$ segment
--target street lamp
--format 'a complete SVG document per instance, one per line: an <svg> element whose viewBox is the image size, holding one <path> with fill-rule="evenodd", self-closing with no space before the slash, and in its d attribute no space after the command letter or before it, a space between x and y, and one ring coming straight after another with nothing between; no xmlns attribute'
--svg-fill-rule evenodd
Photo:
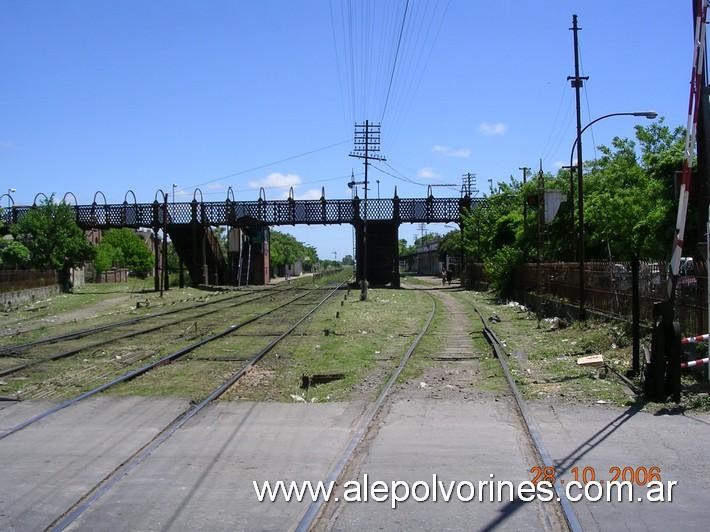
<svg viewBox="0 0 710 532"><path fill-rule="evenodd" d="M620 112L607 114L595 119L590 122L580 130L573 144L570 157L570 167L572 165L575 147L577 151L577 162L576 166L577 170L578 202L578 233L577 237L578 243L579 276L579 314L580 320L585 320L585 300L586 294L584 284L585 277L584 272L585 259L584 248L584 222L583 199L583 170L582 147L581 137L584 131L597 122L610 117L619 116L629 116L644 117L648 119L656 119L657 113L653 111L646 111L644 112Z"/></svg>
<svg viewBox="0 0 710 532"><path fill-rule="evenodd" d="M173 204L175 204L175 190L178 186L179 185L174 183L173 182L172 187Z"/></svg>
<svg viewBox="0 0 710 532"><path fill-rule="evenodd" d="M7 193L8 195L8 212L11 208L11 194L16 192L16 189L14 188L9 188Z"/></svg>
<svg viewBox="0 0 710 532"><path fill-rule="evenodd" d="M380 187L379 189L380 180L378 179L376 180L377 186L377 198L380 199Z"/></svg>

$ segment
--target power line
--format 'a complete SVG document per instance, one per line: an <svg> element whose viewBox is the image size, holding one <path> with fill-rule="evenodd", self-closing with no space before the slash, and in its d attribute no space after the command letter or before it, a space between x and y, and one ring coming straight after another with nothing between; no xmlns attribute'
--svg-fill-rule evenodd
<svg viewBox="0 0 710 532"><path fill-rule="evenodd" d="M382 173L389 176L401 181L420 186L426 187L430 186L428 184L415 181L405 176L387 162L385 160L385 164L400 175L393 174L373 164L372 165L373 167Z"/></svg>
<svg viewBox="0 0 710 532"><path fill-rule="evenodd" d="M296 188L301 186L327 182L338 181L344 179L350 178L353 176L359 176L364 174L364 172L353 173L330 178L317 179L305 181L295 184L276 185L261 187L267 190L280 189L284 189L292 187ZM260 187L248 187L246 188L233 189L234 193L256 191ZM212 191L204 192L204 196L224 195L224 190L217 191ZM180 189L181 192L186 192L190 187Z"/></svg>
<svg viewBox="0 0 710 532"><path fill-rule="evenodd" d="M391 73L386 97L380 122L382 122L384 118L388 103L391 89L396 68L402 37L403 32L407 15L409 4L409 0L407 0L406 3L399 34L397 46L395 56Z"/></svg>
<svg viewBox="0 0 710 532"><path fill-rule="evenodd" d="M292 160L338 146L350 142L350 138L339 142L338 142L312 150L284 158L250 168L232 173L221 177L185 187L186 188L193 188L201 186L247 173Z"/></svg>

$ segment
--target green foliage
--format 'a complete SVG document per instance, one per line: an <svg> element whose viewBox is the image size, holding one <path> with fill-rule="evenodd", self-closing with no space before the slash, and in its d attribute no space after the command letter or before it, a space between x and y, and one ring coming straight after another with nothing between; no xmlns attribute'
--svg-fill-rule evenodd
<svg viewBox="0 0 710 532"><path fill-rule="evenodd" d="M345 265L352 265L354 264L354 260L352 256L353 255L345 255L342 260L342 264Z"/></svg>
<svg viewBox="0 0 710 532"><path fill-rule="evenodd" d="M94 250L85 237L84 233L75 222L75 214L73 208L63 203L54 203L52 198L29 210L10 230L18 241L24 244L30 253L30 266L39 269L54 269L64 272L93 258Z"/></svg>
<svg viewBox="0 0 710 532"><path fill-rule="evenodd" d="M127 268L140 277L144 277L150 272L154 265L154 257L143 241L133 230L126 228L112 229L104 233L101 243L97 247L97 259L94 264L98 272L113 267L120 267Z"/></svg>
<svg viewBox="0 0 710 532"><path fill-rule="evenodd" d="M416 238L412 247L412 253L416 252L416 248L422 247L439 240L443 237L439 233L433 232L432 233L428 233L420 237Z"/></svg>
<svg viewBox="0 0 710 532"><path fill-rule="evenodd" d="M680 127L671 130L661 119L646 127L636 126L636 140L615 137L609 146L599 146L600 157L594 162L585 161L584 188L585 254L588 260L629 260L635 253L643 258L664 259L670 250L673 235L676 200L674 196L674 174L682 168L685 130ZM538 253L538 206L525 203L527 197L537 199L540 183L538 174L533 174L525 185L512 178L487 198L485 207L475 207L463 216L463 248L468 261L484 262L498 289L506 287L505 275L511 272L509 266L520 260L536 260ZM576 244L577 204L576 175L571 183L569 170L560 170L556 175L544 174L545 190L559 190L565 199L553 222L544 226L544 241L540 260L574 260ZM696 242L694 204L690 203L685 241ZM573 187L575 212L573 217L568 201L571 186Z"/></svg>
<svg viewBox="0 0 710 532"><path fill-rule="evenodd" d="M291 235L273 230L270 233L270 259L272 267L278 267L287 265L291 265L298 261L302 261L306 271L319 261L316 250L313 246L308 246L300 242Z"/></svg>
<svg viewBox="0 0 710 532"><path fill-rule="evenodd" d="M461 251L461 235L460 231L451 231L444 235L441 239L439 245L439 252L452 255L460 255Z"/></svg>
<svg viewBox="0 0 710 532"><path fill-rule="evenodd" d="M415 252L415 248L412 244L412 246L408 246L407 241L406 239L400 239L398 242L399 256L402 256L411 254Z"/></svg>
<svg viewBox="0 0 710 532"><path fill-rule="evenodd" d="M121 250L108 243L101 242L96 248L96 256L94 260L94 266L97 273L101 273L112 268L118 267L122 267L123 257Z"/></svg>
<svg viewBox="0 0 710 532"><path fill-rule="evenodd" d="M502 294L506 293L511 282L513 273L515 267L522 263L523 257L521 250L514 247L506 245L498 250L492 255L485 260L485 268L491 280L492 287L497 293Z"/></svg>
<svg viewBox="0 0 710 532"><path fill-rule="evenodd" d="M11 241L9 242L0 242L0 264L11 267L22 267L28 265L31 259L31 255L29 250L23 243L16 241Z"/></svg>

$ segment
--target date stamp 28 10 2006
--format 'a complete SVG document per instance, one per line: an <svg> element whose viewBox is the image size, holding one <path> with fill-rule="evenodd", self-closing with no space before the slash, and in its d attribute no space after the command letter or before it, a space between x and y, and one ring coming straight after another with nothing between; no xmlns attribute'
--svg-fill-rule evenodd
<svg viewBox="0 0 710 532"><path fill-rule="evenodd" d="M677 485L677 481L669 481L664 484L661 477L661 468L657 466L609 466L607 473L610 477L605 480L598 478L596 467L586 465L582 467L578 466L567 469L571 475L570 479L560 478L560 473L554 466L533 466L530 471L534 485L543 482L553 484L559 480L560 484L564 487L567 498L574 502L582 499L593 502L604 499L630 502L646 500L650 502L672 502L673 488ZM634 496L633 487L644 487L648 490L643 497ZM577 495L573 494L576 489Z"/></svg>

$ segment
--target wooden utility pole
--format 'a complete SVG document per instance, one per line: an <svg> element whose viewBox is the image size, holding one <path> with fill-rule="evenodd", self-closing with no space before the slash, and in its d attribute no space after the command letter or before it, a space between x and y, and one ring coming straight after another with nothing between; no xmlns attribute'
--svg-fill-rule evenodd
<svg viewBox="0 0 710 532"><path fill-rule="evenodd" d="M523 185L523 205L524 225L525 228L527 216L527 198L524 192L526 181L527 176L527 172L531 171L531 168L527 167L518 167L522 171L523 177L522 183Z"/></svg>
<svg viewBox="0 0 710 532"><path fill-rule="evenodd" d="M579 276L579 320L585 320L585 301L586 297L585 286L585 253L584 216L583 193L583 169L582 146L581 136L582 132L581 115L581 105L580 90L583 86L583 81L588 79L588 77L580 77L579 64L578 32L581 28L578 27L577 20L577 15L573 15L573 27L569 29L574 32L574 46L575 76L568 76L568 80L571 80L571 85L575 90L576 99L577 165L578 207L578 232L577 236L578 244Z"/></svg>
<svg viewBox="0 0 710 532"><path fill-rule="evenodd" d="M379 155L380 147L380 124L371 123L367 119L364 124L355 124L354 145L353 151L349 156L364 159L365 170L364 187L365 192L364 199L363 220L362 261L361 300L367 300L367 291L368 287L367 276L367 209L368 187L368 175L369 159L381 161L387 160Z"/></svg>
<svg viewBox="0 0 710 532"><path fill-rule="evenodd" d="M541 265L544 255L544 239L545 217L545 190L544 173L542 167L542 158L539 162L538 185L538 247L536 271L537 297L537 320L539 329L542 318L542 297L541 274Z"/></svg>

